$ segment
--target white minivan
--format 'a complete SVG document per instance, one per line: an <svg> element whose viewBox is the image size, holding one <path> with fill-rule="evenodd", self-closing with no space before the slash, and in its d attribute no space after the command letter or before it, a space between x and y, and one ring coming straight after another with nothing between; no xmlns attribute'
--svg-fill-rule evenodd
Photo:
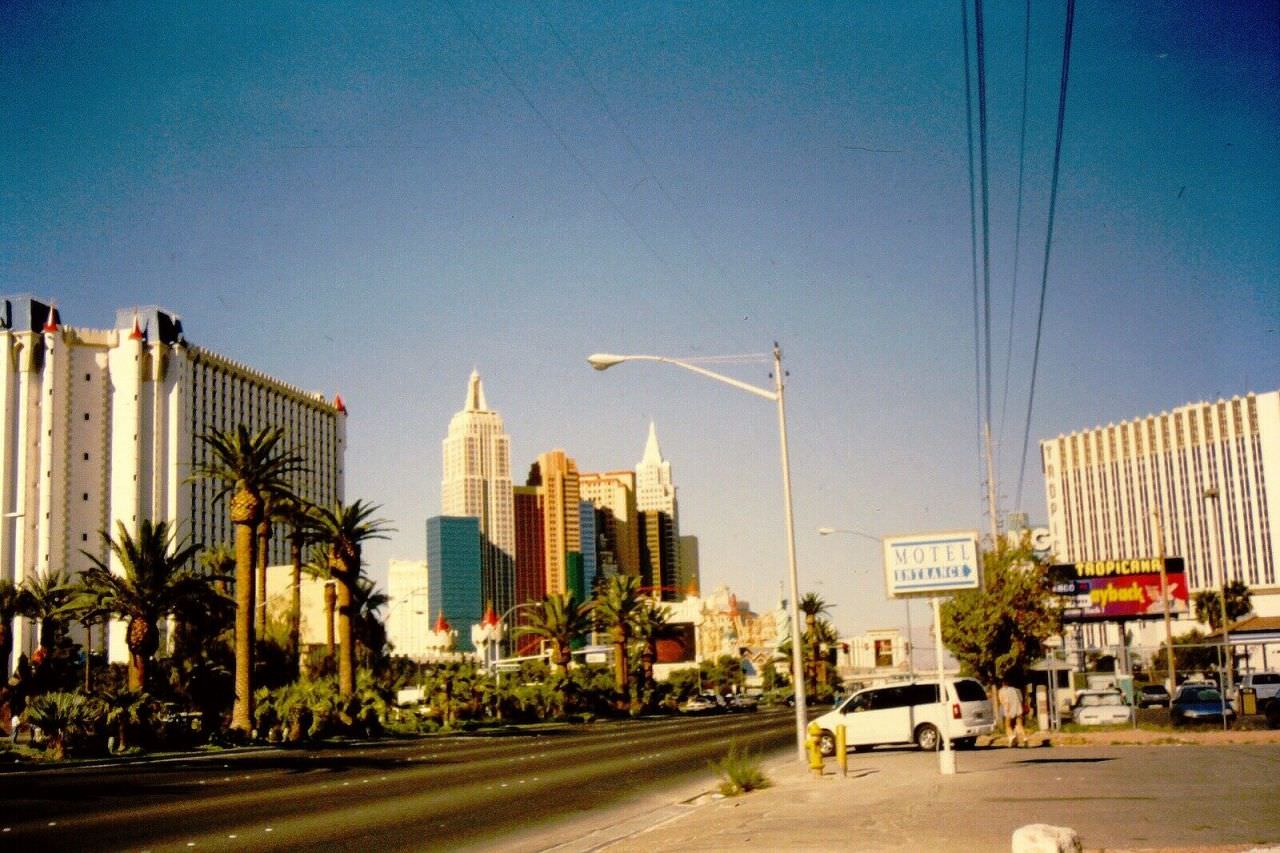
<svg viewBox="0 0 1280 853"><path fill-rule="evenodd" d="M994 709L982 685L972 678L946 679L946 701L940 701L937 679L898 683L864 689L854 693L835 709L815 719L820 728L820 745L823 756L835 755L837 726L844 725L846 732L846 745L860 752L878 745L915 743L920 749L933 750L939 748L944 727L954 746L971 747L978 736L992 733L995 727Z"/></svg>

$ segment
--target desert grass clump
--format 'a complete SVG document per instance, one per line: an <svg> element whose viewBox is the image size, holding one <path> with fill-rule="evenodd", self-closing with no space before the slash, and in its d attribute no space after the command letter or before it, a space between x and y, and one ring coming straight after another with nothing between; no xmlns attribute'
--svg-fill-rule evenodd
<svg viewBox="0 0 1280 853"><path fill-rule="evenodd" d="M731 741L728 752L724 759L710 762L711 769L721 778L719 790L727 798L770 786L770 781L761 769L761 759L759 755L739 746L736 742Z"/></svg>

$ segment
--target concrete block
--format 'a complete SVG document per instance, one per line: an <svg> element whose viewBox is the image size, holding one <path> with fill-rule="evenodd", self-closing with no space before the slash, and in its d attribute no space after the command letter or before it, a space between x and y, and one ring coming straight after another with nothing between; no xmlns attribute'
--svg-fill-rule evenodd
<svg viewBox="0 0 1280 853"><path fill-rule="evenodd" d="M1081 853L1082 847L1078 834L1072 828L1041 824L1031 824L1017 828L1012 835L1012 853Z"/></svg>

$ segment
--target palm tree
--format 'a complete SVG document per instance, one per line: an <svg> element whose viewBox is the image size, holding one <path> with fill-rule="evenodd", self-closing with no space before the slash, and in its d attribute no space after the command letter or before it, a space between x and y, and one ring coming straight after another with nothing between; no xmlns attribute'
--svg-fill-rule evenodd
<svg viewBox="0 0 1280 853"><path fill-rule="evenodd" d="M56 642L58 633L63 621L73 615L77 608L78 590L65 571L58 569L42 574L31 574L20 586L19 611L23 616L40 621L39 644L47 652L52 650Z"/></svg>
<svg viewBox="0 0 1280 853"><path fill-rule="evenodd" d="M12 632L12 622L21 612L22 597L20 588L8 580L0 579L0 671L0 684L6 681L9 674L7 668L13 645Z"/></svg>
<svg viewBox="0 0 1280 853"><path fill-rule="evenodd" d="M799 610L804 614L805 624L802 653L804 660L805 677L807 681L815 683L825 683L825 662L820 660L820 644L822 640L816 628L819 617L829 612L829 606L819 594L810 592L802 596L799 602Z"/></svg>
<svg viewBox="0 0 1280 853"><path fill-rule="evenodd" d="M355 660L352 627L355 616L354 601L363 566L361 555L362 543L371 539L383 539L393 530L385 519L372 517L381 507L358 500L350 504L335 504L329 507L314 507L312 513L320 541L327 544L330 569L337 583L338 629L338 677L339 693L344 699L355 692Z"/></svg>
<svg viewBox="0 0 1280 853"><path fill-rule="evenodd" d="M31 697L23 716L29 724L38 728L48 736L47 749L54 760L61 760L65 755L66 743L69 736L86 727L91 721L94 709L88 698L82 694L66 692L50 692Z"/></svg>
<svg viewBox="0 0 1280 853"><path fill-rule="evenodd" d="M654 683L653 668L657 655L657 639L663 628L668 624L671 613L670 608L653 600L645 599L633 617L631 626L633 640L641 647L642 677L641 691L650 688Z"/></svg>
<svg viewBox="0 0 1280 853"><path fill-rule="evenodd" d="M379 590L373 580L367 577L360 577L355 592L353 606L354 614L353 631L356 644L363 649L365 657L364 665L371 668L375 659L382 653L386 643L386 629L377 612L391 601L389 596Z"/></svg>
<svg viewBox="0 0 1280 853"><path fill-rule="evenodd" d="M560 671L566 673L571 660L572 644L591 628L590 613L587 605L578 602L575 594L571 592L548 595L530 611L528 624L517 627L518 633L540 637L550 648L551 664Z"/></svg>
<svg viewBox="0 0 1280 853"><path fill-rule="evenodd" d="M230 497L230 518L235 528L235 592L237 608L235 636L235 698L231 727L246 733L252 730L254 628L253 619L255 608L254 569L257 563L257 527L264 514L264 493L286 490L288 476L304 471L302 458L283 444L285 432L277 427L268 427L252 433L241 423L231 431L216 430L200 436L208 451L207 458L195 466L193 477L214 480L222 484L217 495Z"/></svg>
<svg viewBox="0 0 1280 853"><path fill-rule="evenodd" d="M203 571L213 579L216 584L221 584L222 592L227 592L226 581L233 579L236 566L234 549L224 544L219 544L207 548L199 554L198 561Z"/></svg>
<svg viewBox="0 0 1280 853"><path fill-rule="evenodd" d="M169 615L204 609L206 601L215 594L209 578L189 565L202 546L197 544L177 545L168 522L144 520L139 524L137 537L132 536L123 522L118 522L116 538L102 531L104 542L121 567L121 572L113 571L108 562L83 551L93 564L82 576L83 587L93 600L93 609L128 620L126 642L130 655L128 686L131 691L145 690L147 666L159 647L159 621Z"/></svg>
<svg viewBox="0 0 1280 853"><path fill-rule="evenodd" d="M590 604L592 615L599 629L607 632L614 649L614 665L615 687L618 694L625 698L628 688L629 666L629 648L632 631L632 623L642 603L639 591L639 578L627 575L615 575L609 578L599 597Z"/></svg>
<svg viewBox="0 0 1280 853"><path fill-rule="evenodd" d="M325 626L327 657L331 663L335 657L335 638L334 627L337 595L336 590L336 583L328 556L328 549L324 546L318 545L312 549L310 560L303 565L302 570L309 576L324 581L324 590ZM301 667L301 658L298 665Z"/></svg>
<svg viewBox="0 0 1280 853"><path fill-rule="evenodd" d="M301 578L303 573L304 549L313 541L316 534L309 504L295 495L285 497L278 497L271 503L271 515L273 520L286 526L288 530L287 536L290 544L291 574L291 597L289 617L288 654L300 664L301 632Z"/></svg>

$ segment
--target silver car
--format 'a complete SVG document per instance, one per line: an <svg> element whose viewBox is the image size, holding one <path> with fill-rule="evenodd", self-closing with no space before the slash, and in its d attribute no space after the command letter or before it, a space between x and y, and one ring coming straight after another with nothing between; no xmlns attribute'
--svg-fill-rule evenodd
<svg viewBox="0 0 1280 853"><path fill-rule="evenodd" d="M1133 710L1122 693L1117 690L1097 690L1090 689L1079 691L1071 707L1071 720L1079 725L1115 725L1132 723Z"/></svg>

